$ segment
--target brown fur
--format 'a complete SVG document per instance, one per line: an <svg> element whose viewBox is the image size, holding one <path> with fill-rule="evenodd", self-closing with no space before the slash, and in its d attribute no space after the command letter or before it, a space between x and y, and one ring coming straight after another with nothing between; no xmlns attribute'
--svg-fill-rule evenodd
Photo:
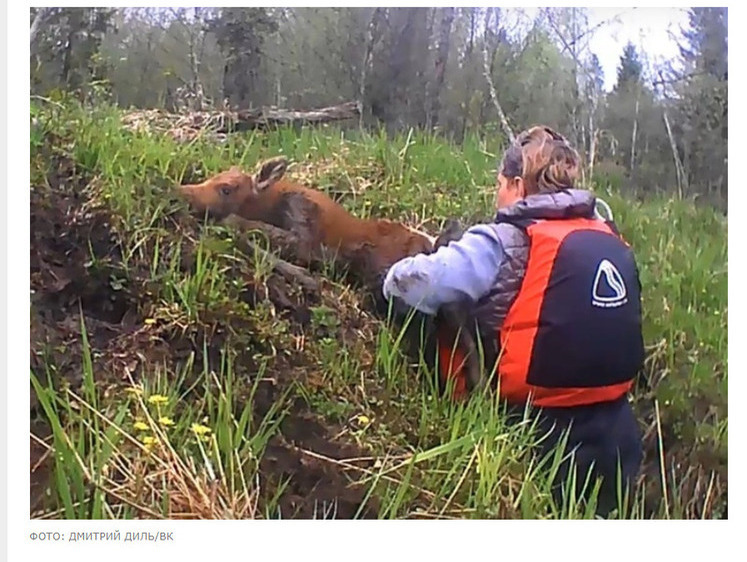
<svg viewBox="0 0 747 562"><path fill-rule="evenodd" d="M433 241L427 234L415 231L403 224L383 219L362 219L354 216L324 193L283 178L287 165L287 159L279 157L262 162L255 174L248 174L235 167L210 177L201 183L181 186L179 190L197 212L205 212L217 218L224 218L232 214L251 220L265 222L297 233L309 246L309 250L316 252L321 244L332 251L350 257L361 252L366 252L368 265L377 273L383 272L394 263L404 257L433 250Z"/></svg>

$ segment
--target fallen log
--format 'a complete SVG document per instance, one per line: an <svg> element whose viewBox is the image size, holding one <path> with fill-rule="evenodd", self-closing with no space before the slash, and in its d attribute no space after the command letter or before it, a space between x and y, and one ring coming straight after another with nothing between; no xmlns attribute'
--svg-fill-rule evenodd
<svg viewBox="0 0 747 562"><path fill-rule="evenodd" d="M361 104L357 101L351 101L339 105L310 110L294 110L275 108L262 108L237 111L231 115L231 120L235 131L257 129L261 129L286 125L310 125L342 120L357 118L361 115Z"/></svg>
<svg viewBox="0 0 747 562"><path fill-rule="evenodd" d="M182 114L177 114L158 109L140 110L122 116L122 123L127 129L139 131L153 131L167 134L179 142L190 142L203 135L222 142L226 140L228 133L258 129L263 130L286 125L298 126L319 124L356 118L361 115L361 107L358 101L351 101L339 105L310 110L293 110L270 107L264 108L236 110L195 111Z"/></svg>

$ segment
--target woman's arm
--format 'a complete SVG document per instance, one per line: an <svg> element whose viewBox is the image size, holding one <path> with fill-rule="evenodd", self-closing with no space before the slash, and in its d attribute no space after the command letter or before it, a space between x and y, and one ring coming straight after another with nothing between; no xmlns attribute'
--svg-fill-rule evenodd
<svg viewBox="0 0 747 562"><path fill-rule="evenodd" d="M383 285L383 293L386 299L396 295L408 304L424 313L434 315L441 305L466 299L476 301L487 293L494 284L503 255L502 246L494 230L486 225L478 225L467 230L460 240L452 242L431 254L421 254L403 259L396 263L388 270Z"/></svg>

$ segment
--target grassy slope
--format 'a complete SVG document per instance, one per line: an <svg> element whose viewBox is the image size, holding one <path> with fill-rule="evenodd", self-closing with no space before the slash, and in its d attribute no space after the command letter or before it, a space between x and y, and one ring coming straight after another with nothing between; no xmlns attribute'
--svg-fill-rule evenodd
<svg viewBox="0 0 747 562"><path fill-rule="evenodd" d="M480 397L460 406L432 398L397 350L397 334L365 312L363 302L333 271L317 272L330 278L315 295L284 285L260 258L240 255L224 228L200 228L174 196L174 186L240 163L250 169L258 159L281 153L298 162L288 173L335 194L353 213L403 219L436 231L442 218L457 217L471 223L489 217L497 143L484 145L474 139L459 148L420 134L393 139L344 135L334 129L289 131L233 137L225 144L178 145L164 136L124 132L117 111L103 107L93 111L46 104L32 106L32 391L34 446L51 475L49 497L35 504L37 517L586 517L591 515L571 502L555 507L549 498L547 472L540 469L527 450L533 436L526 426L504 426L499 405ZM726 225L717 214L684 201L662 200L633 203L616 194L604 194L623 233L636 249L644 288L645 336L649 347L648 388L639 388L634 399L646 431L647 465L630 514L634 517L716 517L725 515L727 466L727 292ZM61 251L72 264L55 260Z"/></svg>

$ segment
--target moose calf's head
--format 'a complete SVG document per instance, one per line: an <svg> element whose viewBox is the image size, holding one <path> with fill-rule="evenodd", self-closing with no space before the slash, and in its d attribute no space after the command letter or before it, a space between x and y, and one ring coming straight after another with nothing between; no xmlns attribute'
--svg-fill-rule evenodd
<svg viewBox="0 0 747 562"><path fill-rule="evenodd" d="M288 165L288 160L282 157L277 157L262 162L254 174L247 174L235 166L226 171L217 174L198 184L186 184L179 187L180 192L195 211L208 214L218 219L222 219L233 213L237 212L242 205L254 198L261 198L264 193L283 177Z"/></svg>

